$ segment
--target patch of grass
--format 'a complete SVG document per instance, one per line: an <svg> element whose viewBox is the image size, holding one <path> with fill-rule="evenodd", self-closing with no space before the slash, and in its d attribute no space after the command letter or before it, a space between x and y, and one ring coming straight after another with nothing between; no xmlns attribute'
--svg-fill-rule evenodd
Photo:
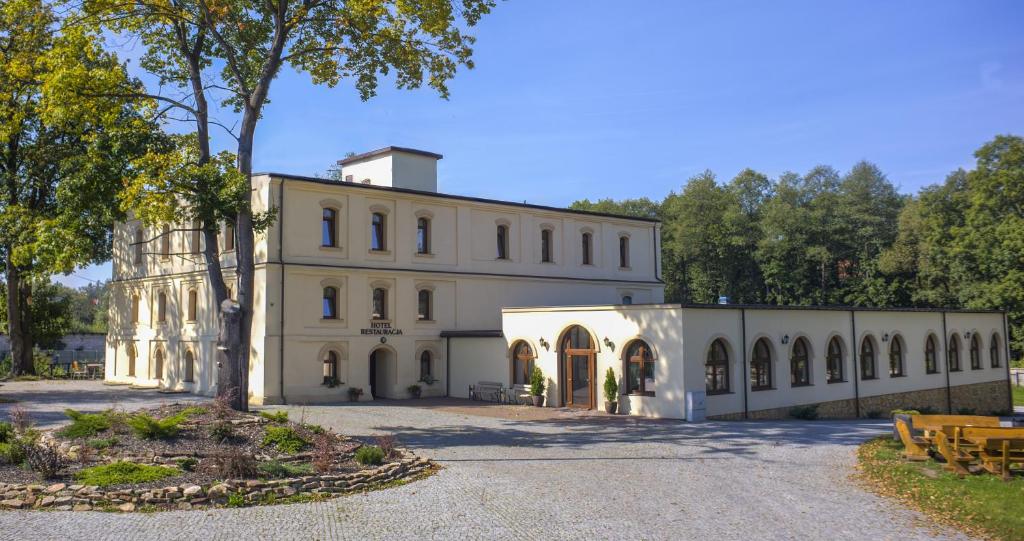
<svg viewBox="0 0 1024 541"><path fill-rule="evenodd" d="M175 476L180 474L179 469L161 466L139 464L123 461L83 469L74 474L77 481L85 485L106 486L124 484L138 484Z"/></svg>
<svg viewBox="0 0 1024 541"><path fill-rule="evenodd" d="M863 444L858 451L862 475L869 485L881 494L898 499L918 509L938 521L954 525L985 537L1004 539L1024 539L1024 480L1017 478L1005 483L997 476L986 474L968 476L963 479L942 469L942 465L936 462L908 462L901 457L902 445L888 437L880 437Z"/></svg>
<svg viewBox="0 0 1024 541"><path fill-rule="evenodd" d="M1012 386L1013 405L1017 406L1024 406L1024 386Z"/></svg>
<svg viewBox="0 0 1024 541"><path fill-rule="evenodd" d="M269 426L266 430L263 440L263 446L274 445L278 451L289 454L295 454L310 444L295 432L291 427L283 426Z"/></svg>
<svg viewBox="0 0 1024 541"><path fill-rule="evenodd" d="M111 428L112 424L110 418L106 412L100 413L84 413L71 409L65 409L64 414L71 420L71 424L63 428L58 431L59 435L71 439L90 438Z"/></svg>
<svg viewBox="0 0 1024 541"><path fill-rule="evenodd" d="M101 438L96 438L88 440L86 444L94 449L99 450L106 449L114 446L119 443L119 438L111 436L113 437Z"/></svg>
<svg viewBox="0 0 1024 541"><path fill-rule="evenodd" d="M269 420L274 423L282 424L288 422L288 413L285 411L270 412L264 411L259 414L262 418Z"/></svg>
<svg viewBox="0 0 1024 541"><path fill-rule="evenodd" d="M356 452L354 457L357 462L364 465L378 465L383 462L385 455L384 451L379 446L366 445L362 445Z"/></svg>
<svg viewBox="0 0 1024 541"><path fill-rule="evenodd" d="M313 470L312 466L307 463L292 463L274 460L262 463L258 466L259 472L267 476L274 478L297 477L311 474Z"/></svg>

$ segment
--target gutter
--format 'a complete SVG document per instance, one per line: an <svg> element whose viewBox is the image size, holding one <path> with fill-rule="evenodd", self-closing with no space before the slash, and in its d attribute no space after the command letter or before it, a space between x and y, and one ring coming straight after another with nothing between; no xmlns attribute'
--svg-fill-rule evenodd
<svg viewBox="0 0 1024 541"><path fill-rule="evenodd" d="M285 345L285 265L283 259L284 208L284 181L282 180L279 185L278 236L278 260L280 267L280 310L279 325L280 329L279 336L279 392L282 404L287 404L284 391L285 387L284 380L285 368L284 363Z"/></svg>
<svg viewBox="0 0 1024 541"><path fill-rule="evenodd" d="M855 317L855 311L850 309L851 334L851 351L853 363L853 373L851 374L854 382L855 402L855 418L860 418L860 411L859 380L861 375L858 360L858 348L856 328Z"/></svg>
<svg viewBox="0 0 1024 541"><path fill-rule="evenodd" d="M745 318L746 309L741 307L742 360L743 370L741 377L743 392L743 415L744 419L749 419L748 398L748 386L749 380L747 364L747 338Z"/></svg>
<svg viewBox="0 0 1024 541"><path fill-rule="evenodd" d="M947 413L952 414L951 388L950 383L949 345L947 328L946 313L944 310L942 313L942 323L944 347L944 355L946 363L945 371L946 376Z"/></svg>

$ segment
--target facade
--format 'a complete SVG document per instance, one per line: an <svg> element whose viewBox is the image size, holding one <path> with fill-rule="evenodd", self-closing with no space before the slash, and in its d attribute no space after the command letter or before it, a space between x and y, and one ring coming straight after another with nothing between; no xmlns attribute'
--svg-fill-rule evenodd
<svg viewBox="0 0 1024 541"><path fill-rule="evenodd" d="M254 176L253 210L279 209L276 223L256 241L256 286L250 367L250 398L255 404L332 402L347 400L349 386L364 389L362 399L407 397L407 386L420 384L426 397L448 394L449 337L500 328L503 306L663 302L664 288L659 278L659 225L656 221L441 194L436 192L436 154L392 147L342 160L342 182L269 173ZM216 324L199 236L184 226L143 227L135 219L115 226L111 313L106 348L106 378L112 382L212 394L216 383L215 360ZM234 265L234 233L226 226L221 235L221 264L229 271Z"/></svg>

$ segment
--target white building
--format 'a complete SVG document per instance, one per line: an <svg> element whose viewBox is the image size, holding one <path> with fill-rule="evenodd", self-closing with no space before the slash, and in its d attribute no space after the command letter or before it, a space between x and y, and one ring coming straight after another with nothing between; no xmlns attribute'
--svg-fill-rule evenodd
<svg viewBox="0 0 1024 541"><path fill-rule="evenodd" d="M660 270L660 225L657 221L436 193L436 167L440 154L390 147L341 160L343 182L268 173L254 176L253 209L278 208L277 221L256 243L256 283L249 394L256 404L347 401L349 388L363 388L362 399L407 397L409 385L420 384L425 396L467 396L469 386L486 380L523 389L528 369L536 363L548 378L547 405L600 408L603 376L610 367L624 394L620 400L625 413L685 418L686 393L707 391L706 415L725 418L785 416L793 405L819 404L823 416L854 416L913 406L984 413L1009 407L1005 315L991 312L665 305ZM198 234L174 232L170 226L148 229L131 220L114 228L114 275L106 372L108 381L210 394L214 393L216 324ZM221 264L229 270L234 264L232 231L222 233Z"/></svg>

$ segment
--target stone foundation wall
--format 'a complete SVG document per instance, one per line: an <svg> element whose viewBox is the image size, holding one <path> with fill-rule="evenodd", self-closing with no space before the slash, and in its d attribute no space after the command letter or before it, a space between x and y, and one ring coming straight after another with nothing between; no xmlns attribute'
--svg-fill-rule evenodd
<svg viewBox="0 0 1024 541"><path fill-rule="evenodd" d="M940 388L865 397L860 398L860 417L868 417L876 414L886 418L893 409L912 409L929 408L942 413L947 413L947 398L946 387ZM1009 392L1006 380L995 381L951 387L950 394L952 401L952 413L957 413L961 408L973 410L973 414L988 415L997 412L1006 412L1009 408ZM818 413L820 418L834 419L853 418L856 413L856 404L854 399L841 400L818 403ZM790 418L790 411L794 405L789 407L750 411L747 418L756 420L779 419ZM745 418L741 412L708 417L712 420L740 420Z"/></svg>

